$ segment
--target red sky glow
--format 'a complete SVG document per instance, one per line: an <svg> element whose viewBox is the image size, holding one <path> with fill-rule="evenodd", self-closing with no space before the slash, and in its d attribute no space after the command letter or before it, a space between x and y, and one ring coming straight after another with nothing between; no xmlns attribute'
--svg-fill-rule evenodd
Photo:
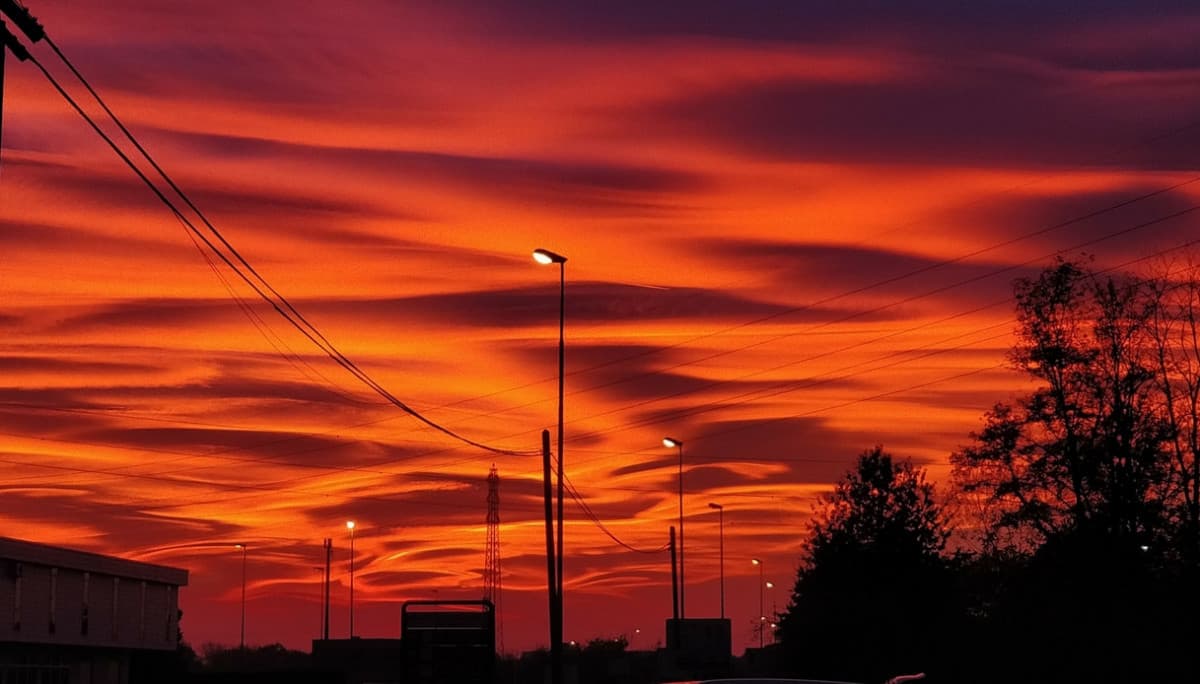
<svg viewBox="0 0 1200 684"><path fill-rule="evenodd" d="M537 246L566 255L566 469L569 480L610 532L642 551L661 548L677 514L677 453L660 445L664 434L684 440L688 617L718 615L718 519L708 502L724 505L727 597L736 653L756 640L758 556L780 610L787 600L811 507L861 451L879 443L945 481L949 458L992 404L1027 388L1005 361L1012 328L1011 283L1066 255L1092 254L1099 268L1163 265L1199 236L1196 213L1169 218L1199 203L1200 10L1186 3L928 3L662 2L250 2L27 0L51 37L233 245L327 337L390 392L436 422L478 441L528 453L556 423L558 272L529 258ZM210 254L208 262L183 228L31 65L8 58L6 70L0 188L0 520L6 535L188 568L183 634L190 643L237 643L242 541L248 545L247 641L305 648L318 633L322 538L335 539L332 636L347 634L347 519L356 520L356 634L397 637L403 600L481 597L488 467L500 472L504 649L514 652L547 644L541 457L495 455L450 439L387 404L322 354ZM572 502L567 503L566 639L628 635L637 649L655 646L671 609L668 555L620 548ZM33 53L83 103L86 93L43 43Z"/></svg>

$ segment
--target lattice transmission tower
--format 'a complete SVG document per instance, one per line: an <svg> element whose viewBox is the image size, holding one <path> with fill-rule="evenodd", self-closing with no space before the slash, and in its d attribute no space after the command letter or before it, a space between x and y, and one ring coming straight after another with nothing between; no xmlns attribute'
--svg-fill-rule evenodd
<svg viewBox="0 0 1200 684"><path fill-rule="evenodd" d="M503 652L503 637L501 601L502 587L499 528L500 523L499 508L499 479L496 467L493 463L488 476L487 517L487 534L485 554L484 585L484 598L492 602L496 613L497 642Z"/></svg>

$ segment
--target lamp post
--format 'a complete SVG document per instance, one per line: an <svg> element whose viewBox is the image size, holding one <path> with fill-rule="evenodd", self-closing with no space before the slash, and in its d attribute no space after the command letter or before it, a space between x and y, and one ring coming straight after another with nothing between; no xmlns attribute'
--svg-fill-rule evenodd
<svg viewBox="0 0 1200 684"><path fill-rule="evenodd" d="M718 511L719 515L719 561L720 583L720 615L721 619L725 619L725 591L724 568L723 520L723 505L715 503L709 503L707 507Z"/></svg>
<svg viewBox="0 0 1200 684"><path fill-rule="evenodd" d="M557 463L557 537L555 554L557 558L554 594L554 609L551 622L552 680L555 684L562 684L561 645L562 641L563 615L564 509L564 407L565 345L565 267L566 257L545 249L539 248L533 251L532 256L537 263L544 265L558 264L560 269L558 372L557 441L558 458Z"/></svg>
<svg viewBox="0 0 1200 684"><path fill-rule="evenodd" d="M679 561L679 589L680 619L686 619L685 600L685 576L684 553L684 525L683 492L683 442L670 437L664 437L662 441L663 445L668 448L678 448L678 497L679 519L678 553Z"/></svg>
<svg viewBox="0 0 1200 684"><path fill-rule="evenodd" d="M772 581L765 581L765 588L772 591L772 613L771 620L767 624L772 631L772 643L776 643L776 632L775 632L777 625L775 621L775 617L777 610L777 606L773 590L775 586Z"/></svg>
<svg viewBox="0 0 1200 684"><path fill-rule="evenodd" d="M764 591L765 583L763 574L764 570L764 564L759 558L753 558L751 562L759 568L759 608L758 627L760 639L760 649L764 647L764 625L765 621L764 606Z"/></svg>
<svg viewBox="0 0 1200 684"><path fill-rule="evenodd" d="M565 342L565 268L566 257L542 248L533 251L533 257L536 262L543 265L558 264L560 268L560 288L558 366L558 408L557 445L558 449L557 478L557 590L559 597L561 611L561 603L563 580L564 537L563 522L564 468L563 446L564 438L564 411L563 406L564 390Z"/></svg>
<svg viewBox="0 0 1200 684"><path fill-rule="evenodd" d="M355 556L354 549L354 533L356 526L355 521L347 521L346 526L350 533L349 585L350 594L349 613L349 638L354 639L354 567Z"/></svg>
<svg viewBox="0 0 1200 684"><path fill-rule="evenodd" d="M241 593L241 606L240 633L239 650L245 650L245 626L246 604L246 573L247 545L243 543L239 543L234 546L242 551L242 570Z"/></svg>

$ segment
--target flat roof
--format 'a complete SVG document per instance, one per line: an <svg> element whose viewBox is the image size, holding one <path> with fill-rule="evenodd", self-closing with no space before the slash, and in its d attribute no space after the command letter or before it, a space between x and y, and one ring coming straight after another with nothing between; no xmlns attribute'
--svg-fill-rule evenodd
<svg viewBox="0 0 1200 684"><path fill-rule="evenodd" d="M188 571L184 569L135 561L112 556L76 550L34 542L0 536L0 558L26 563L105 574L123 578L149 581L177 586L186 586L188 581Z"/></svg>

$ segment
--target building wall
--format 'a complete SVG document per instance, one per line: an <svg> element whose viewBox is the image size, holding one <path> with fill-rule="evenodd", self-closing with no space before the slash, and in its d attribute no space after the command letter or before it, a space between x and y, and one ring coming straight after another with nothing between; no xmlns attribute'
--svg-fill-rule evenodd
<svg viewBox="0 0 1200 684"><path fill-rule="evenodd" d="M60 549L0 538L0 642L8 642L132 649L172 650L177 647L178 625L178 586L186 583L186 571Z"/></svg>
<svg viewBox="0 0 1200 684"><path fill-rule="evenodd" d="M81 647L34 644L17 645L13 644L0 644L0 684L131 684L131 653L127 651L96 649ZM171 684L165 681L155 681L147 684Z"/></svg>

